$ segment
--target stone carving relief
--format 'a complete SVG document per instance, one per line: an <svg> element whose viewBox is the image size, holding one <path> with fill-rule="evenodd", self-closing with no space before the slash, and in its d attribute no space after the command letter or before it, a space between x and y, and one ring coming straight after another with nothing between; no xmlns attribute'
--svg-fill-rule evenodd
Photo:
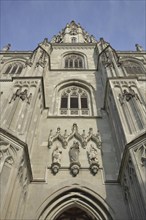
<svg viewBox="0 0 146 220"><path fill-rule="evenodd" d="M67 134L67 130L66 129L63 135L61 134L61 130L58 126L57 131L55 135L52 134L52 130L50 130L50 132L48 140L48 143L49 149L53 143L56 139L60 140L64 148L66 148L68 144L69 140L70 140L74 137L78 139L82 144L82 147L85 148L86 148L87 144L90 140L92 140L96 143L99 148L100 148L102 144L101 139L101 137L99 132L98 130L97 134L93 134L93 130L94 129L90 128L87 136L84 129L82 134L79 134L78 129L78 127L76 123L74 123L72 127L72 132L69 134Z"/></svg>
<svg viewBox="0 0 146 220"><path fill-rule="evenodd" d="M125 89L124 89L122 94L119 94L119 100L122 106L123 103L124 105L124 101L125 101L129 102L132 98L136 98L135 99L140 101L138 94L136 93L135 92L130 86L128 91Z"/></svg>
<svg viewBox="0 0 146 220"><path fill-rule="evenodd" d="M78 127L76 123L74 123L72 127L72 131L69 135L66 129L63 135L61 133L61 129L57 127L57 131L55 135L52 134L52 129L50 132L48 142L48 147L51 148L51 147L56 140L59 140L62 144L62 146L65 150L69 144L69 141L73 139L74 140L72 144L69 148L68 154L70 162L69 168L71 173L74 177L78 174L81 167L81 164L79 159L80 151L81 148L85 150L87 145L89 141L91 141L95 143L96 147L91 144L89 149L89 147L88 147L85 153L86 157L88 154L87 161L89 160L90 169L92 174L94 175L98 172L99 168L99 164L98 157L97 149L100 149L102 144L100 134L98 130L97 135L93 134L93 130L94 129L90 128L87 136L84 129L82 134L81 135L78 131ZM51 169L53 174L59 173L58 172L61 167L61 164L63 148L61 151L61 147L56 146L52 154L52 160Z"/></svg>
<svg viewBox="0 0 146 220"><path fill-rule="evenodd" d="M90 169L93 175L94 175L98 172L99 168L98 153L97 148L91 144L89 149L87 153L88 153L88 157L90 165Z"/></svg>
<svg viewBox="0 0 146 220"><path fill-rule="evenodd" d="M141 52L145 50L143 48L141 45L137 44L135 44L136 50L137 51Z"/></svg>
<svg viewBox="0 0 146 220"><path fill-rule="evenodd" d="M128 201L129 195L129 189L126 176L124 175L123 187L125 200Z"/></svg>
<svg viewBox="0 0 146 220"><path fill-rule="evenodd" d="M106 68L107 67L113 67L114 69L115 65L115 64L119 67L121 64L119 60L120 59L116 51L111 47L109 43L108 43L103 40L101 40L101 45L103 50L101 58L102 58L102 61ZM105 46L106 44L106 48L104 48Z"/></svg>
<svg viewBox="0 0 146 220"><path fill-rule="evenodd" d="M3 47L2 50L4 52L6 52L10 50L11 44L9 43Z"/></svg>
<svg viewBox="0 0 146 220"><path fill-rule="evenodd" d="M58 173L59 170L61 166L62 151L57 145L52 154L52 163L51 167L52 171L54 174Z"/></svg>
<svg viewBox="0 0 146 220"><path fill-rule="evenodd" d="M142 97L138 88L137 87L135 82L133 81L124 81L118 82L116 81L113 83L115 88L115 92L117 96L118 101L117 105L120 107L121 115L125 121L125 125L127 126L127 130L132 134L134 132L136 132L143 129L145 126L145 118L146 110L145 103ZM120 102L120 106L119 104Z"/></svg>
<svg viewBox="0 0 146 220"><path fill-rule="evenodd" d="M80 150L79 147L79 143L75 141L74 141L72 146L71 146L69 151L70 163L70 170L72 175L75 176L79 173L80 165L81 167L79 160L79 154Z"/></svg>
<svg viewBox="0 0 146 220"><path fill-rule="evenodd" d="M0 140L0 174L2 171L3 167L5 163L8 163L9 165L13 165L14 161L14 152L17 150L12 146L11 145L11 144L6 142L2 140Z"/></svg>
<svg viewBox="0 0 146 220"><path fill-rule="evenodd" d="M139 162L142 167L145 166L146 166L146 143L143 143L140 147L135 150L135 152L137 155Z"/></svg>
<svg viewBox="0 0 146 220"><path fill-rule="evenodd" d="M9 105L11 102L16 100L16 98L20 98L22 101L26 100L29 105L32 97L32 93L31 92L28 96L28 90L26 89L23 90L23 92L21 86L20 88L16 90L16 91L12 96L10 102L9 100Z"/></svg>

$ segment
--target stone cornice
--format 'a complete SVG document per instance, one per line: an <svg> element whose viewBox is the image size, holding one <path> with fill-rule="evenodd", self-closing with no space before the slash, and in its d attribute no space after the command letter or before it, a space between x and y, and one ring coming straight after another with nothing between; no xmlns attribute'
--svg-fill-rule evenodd
<svg viewBox="0 0 146 220"><path fill-rule="evenodd" d="M78 49L94 49L96 47L96 43L73 43L75 44L71 43L63 43L59 44L53 43L52 44L53 49L75 49L73 50Z"/></svg>

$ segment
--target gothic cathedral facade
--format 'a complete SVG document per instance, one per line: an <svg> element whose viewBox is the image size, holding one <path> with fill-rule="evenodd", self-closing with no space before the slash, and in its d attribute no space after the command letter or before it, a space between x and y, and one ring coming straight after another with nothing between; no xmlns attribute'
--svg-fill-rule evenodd
<svg viewBox="0 0 146 220"><path fill-rule="evenodd" d="M102 37L97 41L93 35L89 35L81 26L72 20L59 34L54 36L50 42L46 37L33 51L10 51L10 44L3 48L0 54L1 69L0 78L1 83L0 100L0 115L0 176L1 220L7 220L108 220L146 220L146 53L140 45L136 44L136 51L117 51L107 42Z"/></svg>

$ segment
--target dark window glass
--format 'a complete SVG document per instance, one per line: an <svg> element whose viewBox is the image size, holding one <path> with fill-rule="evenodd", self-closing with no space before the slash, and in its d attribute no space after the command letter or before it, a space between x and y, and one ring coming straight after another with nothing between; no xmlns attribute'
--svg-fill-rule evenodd
<svg viewBox="0 0 146 220"><path fill-rule="evenodd" d="M72 97L71 96L70 103L70 108L78 108L78 98Z"/></svg>
<svg viewBox="0 0 146 220"><path fill-rule="evenodd" d="M8 68L7 68L5 73L7 74L11 72L10 71L12 67L13 66L9 65Z"/></svg>
<svg viewBox="0 0 146 220"><path fill-rule="evenodd" d="M65 62L65 68L68 68L68 59L66 59Z"/></svg>
<svg viewBox="0 0 146 220"><path fill-rule="evenodd" d="M81 98L81 108L88 108L87 98Z"/></svg>
<svg viewBox="0 0 146 220"><path fill-rule="evenodd" d="M72 43L76 43L76 38L74 37L71 39Z"/></svg>
<svg viewBox="0 0 146 220"><path fill-rule="evenodd" d="M67 108L68 98L66 97L62 97L61 100L61 108Z"/></svg>
<svg viewBox="0 0 146 220"><path fill-rule="evenodd" d="M73 68L73 60L70 60L70 64L69 67L72 68Z"/></svg>
<svg viewBox="0 0 146 220"><path fill-rule="evenodd" d="M19 67L17 71L17 74L20 74L23 68L24 67L20 66Z"/></svg>
<svg viewBox="0 0 146 220"><path fill-rule="evenodd" d="M83 67L82 62L82 60L79 60L79 68L82 68Z"/></svg>
<svg viewBox="0 0 146 220"><path fill-rule="evenodd" d="M75 68L78 68L78 60L76 58L75 63Z"/></svg>
<svg viewBox="0 0 146 220"><path fill-rule="evenodd" d="M11 73L14 74L15 73L17 69L17 65L16 65L14 66L13 67Z"/></svg>

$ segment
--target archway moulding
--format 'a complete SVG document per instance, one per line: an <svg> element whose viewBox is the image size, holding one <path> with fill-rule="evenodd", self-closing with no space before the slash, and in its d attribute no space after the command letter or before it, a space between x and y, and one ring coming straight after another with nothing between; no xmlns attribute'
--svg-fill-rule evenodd
<svg viewBox="0 0 146 220"><path fill-rule="evenodd" d="M114 213L112 209L101 196L94 191L86 187L74 184L74 185L63 187L54 193L44 200L44 201L38 209L36 213L36 218L34 219L45 220L56 220L59 215L68 209L73 207L78 208L87 212L91 217L92 215L92 219L101 220L113 220Z"/></svg>

